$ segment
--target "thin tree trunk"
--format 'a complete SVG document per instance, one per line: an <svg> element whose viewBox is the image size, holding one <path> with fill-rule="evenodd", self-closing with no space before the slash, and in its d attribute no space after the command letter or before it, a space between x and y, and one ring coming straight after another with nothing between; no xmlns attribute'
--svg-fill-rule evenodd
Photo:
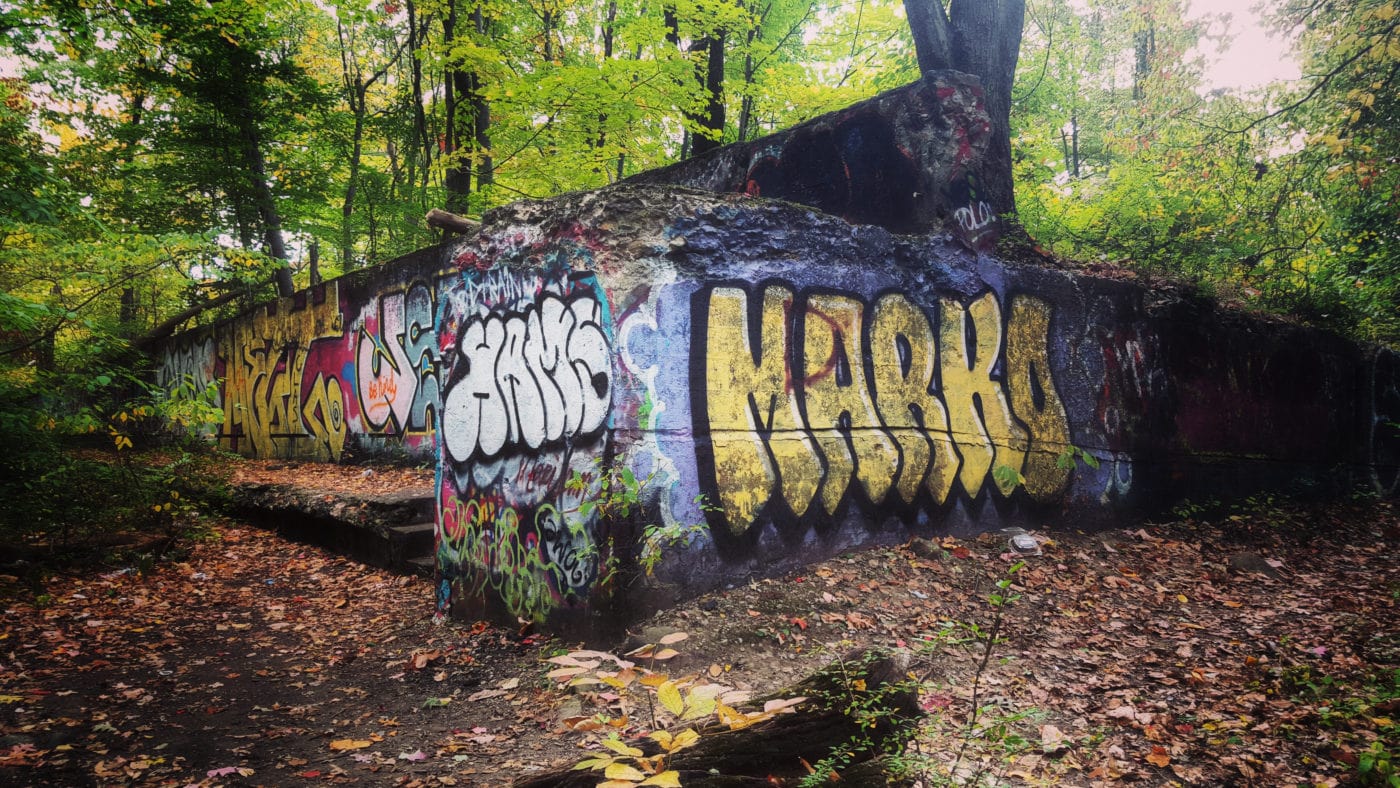
<svg viewBox="0 0 1400 788"><path fill-rule="evenodd" d="M351 108L354 115L354 121L349 169L342 205L341 247L342 269L343 274L354 269L352 220L361 164L366 105L366 92L364 84L355 84L351 96Z"/></svg>
<svg viewBox="0 0 1400 788"><path fill-rule="evenodd" d="M458 101L470 93L469 74L449 63L444 74L445 131L445 154L450 159L444 175L447 210L456 213L467 213L471 189L471 169L469 161L464 163L461 156L462 135L458 132L461 120L458 116ZM450 50L457 34L458 17L456 0L449 0L447 16L443 21L443 35L444 49Z"/></svg>
<svg viewBox="0 0 1400 788"><path fill-rule="evenodd" d="M309 251L309 271L310 285L313 287L322 283L322 276L319 267L319 241L312 240Z"/></svg>
<svg viewBox="0 0 1400 788"><path fill-rule="evenodd" d="M234 90L231 97L242 143L244 161L262 227L266 254L284 263L276 268L274 275L279 295L286 298L294 293L294 284L283 237L280 214L277 209L275 199L267 180L265 159L251 101L244 91Z"/></svg>
<svg viewBox="0 0 1400 788"><path fill-rule="evenodd" d="M433 146L424 108L424 96L422 88L422 64L419 49L425 37L427 22L420 28L416 16L416 7L413 0L409 0L406 4L409 28L409 48L414 126L414 139L420 144L423 155L423 187L420 192L420 197L426 199L428 173L431 169L433 157ZM409 168L408 178L410 183L414 181L412 174L412 164L414 157L407 152L404 159ZM415 146L409 146L410 151Z"/></svg>
<svg viewBox="0 0 1400 788"><path fill-rule="evenodd" d="M481 78L478 74L473 73L470 78L472 107L474 120L474 136L478 157L477 179L479 188L494 183L494 166L490 151L490 131L491 123L490 106L484 94ZM478 36L484 36L487 31L486 22L479 2L474 9L472 16L475 30Z"/></svg>

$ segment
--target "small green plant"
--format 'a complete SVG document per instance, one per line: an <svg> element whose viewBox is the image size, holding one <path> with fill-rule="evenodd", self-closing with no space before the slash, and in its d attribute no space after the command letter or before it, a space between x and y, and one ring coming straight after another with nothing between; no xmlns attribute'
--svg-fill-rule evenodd
<svg viewBox="0 0 1400 788"><path fill-rule="evenodd" d="M639 479L627 466L606 466L601 459L594 462L594 470L587 474L575 470L565 482L565 491L582 500L573 511L580 516L571 521L571 529L583 528L582 523L595 516L601 521L624 522L642 509L647 490L655 484L659 473L655 471ZM650 577L668 551L687 547L696 539L708 533L708 527L702 523L688 524L647 524L642 530L637 559L644 576ZM616 552L610 550L604 580L611 579L617 572ZM693 499L700 511L716 511L718 507L708 504L704 494Z"/></svg>
<svg viewBox="0 0 1400 788"><path fill-rule="evenodd" d="M1400 751L1393 743L1400 740L1400 724L1391 716L1400 705L1400 669L1371 670L1333 675L1322 672L1323 664L1300 663L1271 669L1268 674L1273 690L1282 695L1310 705L1316 715L1317 729L1325 731L1330 749L1336 752L1354 754L1354 758L1339 759L1355 767L1355 785L1400 788Z"/></svg>
<svg viewBox="0 0 1400 788"><path fill-rule="evenodd" d="M1023 474L1017 469L1011 466L1003 464L997 464L993 469L992 473L994 480L1000 488L1009 494L1015 487L1024 485L1026 480Z"/></svg>
<svg viewBox="0 0 1400 788"><path fill-rule="evenodd" d="M638 561L646 576L650 577L666 552L678 548L689 547L694 540L708 533L708 527L702 523L691 524L648 525L644 530ZM720 508L708 503L706 497L702 494L695 497L694 502L701 511L708 512L719 511Z"/></svg>
<svg viewBox="0 0 1400 788"><path fill-rule="evenodd" d="M1381 740L1372 741L1368 748L1358 753L1357 768L1361 784L1369 786L1386 786L1386 788L1400 788L1400 752L1394 751Z"/></svg>
<svg viewBox="0 0 1400 788"><path fill-rule="evenodd" d="M1079 461L1091 469L1097 469L1101 466L1099 460L1087 450L1081 447L1070 445L1056 457L1056 468L1063 470L1073 469Z"/></svg>
<svg viewBox="0 0 1400 788"><path fill-rule="evenodd" d="M1218 510L1221 506L1219 499L1211 498L1210 499L1198 500L1185 499L1176 504L1172 510L1172 514L1177 518L1184 521L1197 520L1207 514Z"/></svg>

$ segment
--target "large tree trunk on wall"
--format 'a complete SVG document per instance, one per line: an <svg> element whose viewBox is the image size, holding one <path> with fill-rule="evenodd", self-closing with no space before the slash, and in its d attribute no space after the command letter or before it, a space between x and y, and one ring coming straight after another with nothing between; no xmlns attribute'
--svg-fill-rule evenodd
<svg viewBox="0 0 1400 788"><path fill-rule="evenodd" d="M988 203L997 213L1012 213L1015 209L1011 159L1009 118L1012 89L1024 22L1025 0L953 0L946 14L941 0L904 0L921 71L950 68L975 75L981 79L985 93L985 103L992 126L992 135L986 158L985 181L974 185L976 199Z"/></svg>

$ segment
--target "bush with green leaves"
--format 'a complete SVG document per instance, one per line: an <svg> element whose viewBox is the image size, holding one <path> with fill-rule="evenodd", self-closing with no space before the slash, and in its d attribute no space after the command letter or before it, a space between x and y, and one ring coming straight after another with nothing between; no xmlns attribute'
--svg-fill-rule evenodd
<svg viewBox="0 0 1400 788"><path fill-rule="evenodd" d="M79 342L60 342L56 359L35 359L32 354L12 353L0 358L0 428L7 437L8 448L0 454L0 498L8 503L0 509L0 542L39 543L60 549L84 537L103 532L164 528L189 519L198 501L219 497L221 487L199 456L197 433L154 457L133 458L134 448L170 438L156 427L173 418L198 430L199 425L221 421L221 413L204 392L178 387L170 392L145 384L143 362L112 334L92 330ZM0 301L0 328L13 337L34 334L36 305L8 295Z"/></svg>

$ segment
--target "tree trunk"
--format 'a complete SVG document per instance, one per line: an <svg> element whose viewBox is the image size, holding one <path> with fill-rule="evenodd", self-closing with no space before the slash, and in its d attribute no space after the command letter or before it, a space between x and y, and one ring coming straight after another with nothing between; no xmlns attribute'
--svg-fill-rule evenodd
<svg viewBox="0 0 1400 788"><path fill-rule="evenodd" d="M986 105L992 128L986 156L987 183L977 184L978 197L989 204L998 214L1013 213L1015 209L1009 120L1012 90L1024 22L1025 0L956 0L950 11L957 68L982 78Z"/></svg>
<svg viewBox="0 0 1400 788"><path fill-rule="evenodd" d="M700 156L723 145L723 134L726 118L726 109L723 94L723 84L725 64L725 31L720 30L711 35L706 35L693 45L693 49L699 49L705 52L705 65L699 77L707 98L706 111L697 119L704 132L693 135L691 156Z"/></svg>
<svg viewBox="0 0 1400 788"><path fill-rule="evenodd" d="M136 293L134 287L129 286L123 288L120 295L120 309L119 320L123 327L126 327L136 320L137 308Z"/></svg>
<svg viewBox="0 0 1400 788"><path fill-rule="evenodd" d="M470 79L470 97L473 111L474 127L474 138L479 157L477 172L478 190L483 186L494 183L494 166L490 151L490 130L491 124L490 105L484 95L481 77L473 72ZM484 36L488 30L479 2L474 9L472 15L475 31L478 36Z"/></svg>
<svg viewBox="0 0 1400 788"><path fill-rule="evenodd" d="M954 0L946 15L940 0L905 0L904 4L915 42L921 70L949 68L979 76L983 85L985 102L992 126L991 139L986 156L985 182L974 185L976 199L987 203L998 213L1013 213L1015 208L1010 143L1009 119L1012 89L1024 22L1025 0Z"/></svg>
<svg viewBox="0 0 1400 788"><path fill-rule="evenodd" d="M687 120L700 129L708 130L710 134L694 133L687 129L682 145L680 159L687 159L720 147L725 120L725 108L723 98L724 54L724 30L700 37L690 45L689 52L703 51L705 55L704 63L695 63L695 73L697 81L706 94L707 102L704 112L684 112ZM663 10L666 40L679 50L681 45L679 22L674 5L667 5Z"/></svg>
<svg viewBox="0 0 1400 788"><path fill-rule="evenodd" d="M406 3L409 27L409 51L411 71L411 94L413 103L414 137L422 146L424 179L422 196L426 196L427 174L431 169L433 154L433 145L423 104L422 75L422 62L418 49L425 36L427 22L420 30L416 16L416 6L411 0ZM405 155L406 164L411 163L414 157L406 150ZM412 150L414 146L410 144L408 151ZM412 183L411 173L409 178Z"/></svg>
<svg viewBox="0 0 1400 788"><path fill-rule="evenodd" d="M461 120L458 116L458 105L461 97L470 93L469 74L449 63L444 74L445 130L445 154L450 159L444 175L447 210L456 213L467 213L471 188L471 175L470 162L463 162L459 153L462 148L463 136L459 130ZM450 50L457 34L457 0L450 0L446 17L443 21L443 37L444 49Z"/></svg>
<svg viewBox="0 0 1400 788"><path fill-rule="evenodd" d="M1155 54L1155 27L1151 19L1148 19L1146 28L1134 33L1135 57L1132 93L1134 100L1141 101L1146 97L1146 83L1151 73L1151 64Z"/></svg>
<svg viewBox="0 0 1400 788"><path fill-rule="evenodd" d="M294 294L294 286L283 237L280 214L277 209L275 199L267 180L265 159L261 146L260 136L250 99L245 92L234 90L231 97L242 144L244 161L262 227L266 254L284 263L276 269L274 276L279 296L286 297Z"/></svg>
<svg viewBox="0 0 1400 788"><path fill-rule="evenodd" d="M853 749L853 768L886 752L900 751L914 729L920 713L917 687L908 677L908 655L876 651L854 652L794 686L746 705L743 710L761 709L765 700L801 697L809 698L792 712L782 714L748 728L732 730L715 722L702 728L698 744L672 755L665 767L680 772L680 783L688 788L713 788L719 786L771 786L773 778L801 777L809 773L804 763L815 764L839 748ZM517 788L580 788L600 783L600 773L563 768L516 783ZM880 783L867 774L849 784L871 785ZM650 742L633 744L646 751Z"/></svg>
<svg viewBox="0 0 1400 788"><path fill-rule="evenodd" d="M309 251L309 277L310 285L313 287L322 283L323 279L319 267L319 241L312 240Z"/></svg>
<svg viewBox="0 0 1400 788"><path fill-rule="evenodd" d="M905 0L904 5L914 41L917 58L921 72L955 68L949 22L941 0Z"/></svg>
<svg viewBox="0 0 1400 788"><path fill-rule="evenodd" d="M349 168L342 206L341 249L342 273L347 273L353 270L353 237L352 220L361 164L366 107L366 85L357 81L351 88L351 108L354 115L354 121Z"/></svg>
<svg viewBox="0 0 1400 788"><path fill-rule="evenodd" d="M741 101L740 112L737 125L737 141L742 143L748 140L752 119L754 101L750 91L754 82L755 64L752 52L753 42L758 39L761 32L760 25L756 24L746 33L746 42L743 72L744 94Z"/></svg>
<svg viewBox="0 0 1400 788"><path fill-rule="evenodd" d="M447 154L457 154L445 173L444 185L447 192L446 204L449 211L465 214L469 211L472 175L472 160L461 156L463 151L473 152L477 161L477 189L494 181L494 168L489 152L490 107L482 93L480 79L477 74L449 65L447 70L445 84ZM460 32L456 0L452 0L444 26L444 42L448 48ZM473 30L479 35L484 35L486 27L479 3L472 11ZM470 122L458 115L465 105L471 113Z"/></svg>
<svg viewBox="0 0 1400 788"><path fill-rule="evenodd" d="M149 349L152 345L174 334L176 330L185 322L199 315L203 312L230 302L242 295L241 291L235 290L230 290L204 302L185 309L154 327L149 331L132 341L132 346L139 350Z"/></svg>

